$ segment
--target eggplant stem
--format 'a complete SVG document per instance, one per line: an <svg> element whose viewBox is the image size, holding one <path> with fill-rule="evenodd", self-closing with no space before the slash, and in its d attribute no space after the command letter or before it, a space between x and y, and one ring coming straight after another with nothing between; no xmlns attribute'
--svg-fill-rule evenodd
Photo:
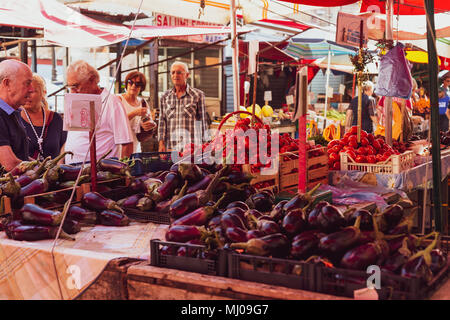
<svg viewBox="0 0 450 320"><path fill-rule="evenodd" d="M409 258L408 261L411 261L421 256L423 256L426 264L429 266L431 265L431 257L430 253L435 247L437 243L438 239L440 235L439 232L432 232L433 235L434 233L434 239L430 245L429 245L424 249L418 252Z"/></svg>
<svg viewBox="0 0 450 320"><path fill-rule="evenodd" d="M354 222L354 227L358 229L360 228L360 225L362 217L361 215L357 217L355 223Z"/></svg>
<svg viewBox="0 0 450 320"><path fill-rule="evenodd" d="M215 211L220 205L227 195L227 193L224 193L218 200L214 206L213 207Z"/></svg>
<svg viewBox="0 0 450 320"><path fill-rule="evenodd" d="M243 250L247 249L248 245L246 242L240 242L236 243L232 243L230 244L230 248L235 249L245 249Z"/></svg>
<svg viewBox="0 0 450 320"><path fill-rule="evenodd" d="M321 183L319 183L310 190L306 193L307 198L308 197L311 197L314 192L315 194L315 192L321 185Z"/></svg>

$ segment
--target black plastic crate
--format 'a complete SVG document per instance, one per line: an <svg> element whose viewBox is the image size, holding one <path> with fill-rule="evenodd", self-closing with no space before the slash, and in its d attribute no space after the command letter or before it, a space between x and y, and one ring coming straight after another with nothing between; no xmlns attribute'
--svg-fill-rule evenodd
<svg viewBox="0 0 450 320"><path fill-rule="evenodd" d="M204 274L227 277L227 254L222 250L218 251L217 259L211 259L196 257L189 257L172 255L162 254L160 249L165 246L174 248L175 252L180 247L187 247L188 249L197 250L201 255L207 250L206 246L174 242L163 241L155 239L150 240L151 259L150 264L154 266L166 268L182 270Z"/></svg>
<svg viewBox="0 0 450 320"><path fill-rule="evenodd" d="M164 213L149 211L142 211L137 209L125 208L124 211L127 216L132 219L141 222L150 222L158 224L170 224L171 222L170 217L168 213Z"/></svg>
<svg viewBox="0 0 450 320"><path fill-rule="evenodd" d="M301 261L266 257L242 254L234 252L228 252L228 276L231 278L255 282L287 287L291 288L311 291L315 291L315 286L314 265Z"/></svg>
<svg viewBox="0 0 450 320"><path fill-rule="evenodd" d="M448 275L448 263L428 284L419 279L412 279L388 273L381 271L381 288L376 290L378 294L378 299L383 300L420 300L427 299L441 285ZM364 271L335 268L331 268L317 265L315 267L316 287L317 292L326 294L353 298L355 290L367 288L367 280L371 275Z"/></svg>
<svg viewBox="0 0 450 320"><path fill-rule="evenodd" d="M133 153L130 158L135 159L135 163L131 168L131 175L136 176L142 175L151 172L155 172L169 170L173 163L171 159L171 152L145 152L143 153Z"/></svg>

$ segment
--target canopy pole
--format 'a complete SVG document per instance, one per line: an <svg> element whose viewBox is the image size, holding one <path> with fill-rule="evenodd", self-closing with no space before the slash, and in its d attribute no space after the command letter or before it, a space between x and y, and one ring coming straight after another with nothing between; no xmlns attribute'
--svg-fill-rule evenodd
<svg viewBox="0 0 450 320"><path fill-rule="evenodd" d="M240 107L239 76L239 65L238 61L239 55L239 43L236 31L236 7L235 0L231 0L230 12L231 18L231 34L233 54L232 55L233 79L234 106L234 111L238 111Z"/></svg>
<svg viewBox="0 0 450 320"><path fill-rule="evenodd" d="M435 225L435 230L442 233L444 231L443 224L441 189L441 157L439 145L440 145L439 120L438 93L438 64L436 46L436 35L434 19L434 0L425 0L425 4L427 21L427 39L428 65L430 93L431 125L431 139L433 142L432 154L433 190L433 210ZM445 207L445 211L447 211L447 207Z"/></svg>
<svg viewBox="0 0 450 320"><path fill-rule="evenodd" d="M386 96L385 101L385 124L384 122L385 129L385 133L386 143L392 147L392 97ZM393 31L392 27L393 15L393 10L394 0L390 0L386 1L386 11L386 40L393 40Z"/></svg>
<svg viewBox="0 0 450 320"><path fill-rule="evenodd" d="M326 128L327 124L327 115L328 97L328 91L330 74L331 52L330 46L329 45L328 52L327 68L326 73L326 79L325 98L324 117L324 129Z"/></svg>

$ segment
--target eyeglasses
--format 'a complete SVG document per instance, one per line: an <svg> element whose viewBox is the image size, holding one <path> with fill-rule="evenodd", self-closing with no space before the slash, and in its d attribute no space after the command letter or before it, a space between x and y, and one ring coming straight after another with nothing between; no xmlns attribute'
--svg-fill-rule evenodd
<svg viewBox="0 0 450 320"><path fill-rule="evenodd" d="M129 80L127 82L130 86L134 84L135 86L140 87L142 88L143 86L143 82L136 82Z"/></svg>
<svg viewBox="0 0 450 320"><path fill-rule="evenodd" d="M77 84L73 84L71 85L67 84L66 87L71 90L78 90L81 85L80 83L75 83Z"/></svg>
<svg viewBox="0 0 450 320"><path fill-rule="evenodd" d="M174 74L181 75L187 73L184 71L171 71L171 74L174 75Z"/></svg>

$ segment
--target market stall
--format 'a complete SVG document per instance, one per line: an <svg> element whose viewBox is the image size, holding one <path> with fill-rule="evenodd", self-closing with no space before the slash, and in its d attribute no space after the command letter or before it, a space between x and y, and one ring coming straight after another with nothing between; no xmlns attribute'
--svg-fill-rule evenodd
<svg viewBox="0 0 450 320"><path fill-rule="evenodd" d="M427 173L435 162L421 155L425 149L407 150L406 141L391 146L386 139L361 130L361 121L347 133L340 133L340 119L335 125L335 131L323 129L322 142L314 138L312 121L307 135L307 97L308 71L304 65L296 74L294 110L290 119L283 119L270 108L256 108L254 95L247 108L228 114L216 124L217 132L201 145L188 144L180 152L168 153L159 152L132 154L131 159L91 158L91 162L71 165L58 163L58 158L24 162L0 178L1 202L0 262L3 276L0 280L0 297L6 299L252 299L338 300L352 299L449 299L448 260L449 232L437 232L431 225L428 233L414 225L419 210L415 200L406 193L423 183L426 187L433 177ZM450 153L442 149L439 170L444 178L450 173ZM368 287L368 269L377 265L380 283ZM300 119L298 128L283 125L281 120ZM324 120L332 117L325 103ZM91 123L91 134L95 135L95 123ZM291 134L298 131L300 138L295 139ZM443 226L448 227L448 221L444 219ZM449 204L444 201L434 206Z"/></svg>

